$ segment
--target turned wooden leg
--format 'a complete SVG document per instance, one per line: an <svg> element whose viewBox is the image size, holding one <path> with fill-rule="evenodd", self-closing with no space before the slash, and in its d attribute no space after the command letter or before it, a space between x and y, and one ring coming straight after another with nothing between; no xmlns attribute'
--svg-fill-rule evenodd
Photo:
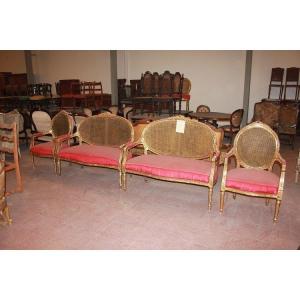
<svg viewBox="0 0 300 300"><path fill-rule="evenodd" d="M281 201L277 199L276 201L275 210L273 222L277 222L278 218L279 212Z"/></svg>
<svg viewBox="0 0 300 300"><path fill-rule="evenodd" d="M270 200L271 199L267 198L265 200L265 205L268 206L270 202Z"/></svg>
<svg viewBox="0 0 300 300"><path fill-rule="evenodd" d="M127 182L126 173L122 173L122 188L125 192L127 188Z"/></svg>
<svg viewBox="0 0 300 300"><path fill-rule="evenodd" d="M33 167L34 170L36 166L35 165L35 161L34 156L35 155L31 154L31 158Z"/></svg>
<svg viewBox="0 0 300 300"><path fill-rule="evenodd" d="M123 184L122 181L122 171L119 171L119 186L121 189Z"/></svg>
<svg viewBox="0 0 300 300"><path fill-rule="evenodd" d="M17 188L17 192L21 192L23 191L23 187L21 175L19 162L18 155L16 155L15 160L15 168L16 174Z"/></svg>
<svg viewBox="0 0 300 300"><path fill-rule="evenodd" d="M12 223L12 218L10 216L9 209L7 205L6 205L3 211L3 215L6 221L9 225Z"/></svg>
<svg viewBox="0 0 300 300"><path fill-rule="evenodd" d="M221 191L220 194L220 213L222 213L224 209L224 201L225 191Z"/></svg>
<svg viewBox="0 0 300 300"><path fill-rule="evenodd" d="M212 199L213 189L211 188L209 188L208 199L208 207L209 211L211 211L212 203Z"/></svg>

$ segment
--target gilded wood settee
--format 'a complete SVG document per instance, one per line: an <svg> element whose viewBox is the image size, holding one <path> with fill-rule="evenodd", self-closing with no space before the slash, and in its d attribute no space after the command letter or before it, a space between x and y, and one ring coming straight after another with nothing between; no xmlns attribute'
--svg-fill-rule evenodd
<svg viewBox="0 0 300 300"><path fill-rule="evenodd" d="M222 142L223 133L220 129L216 129L209 125L181 116L177 116L159 120L151 123L146 126L139 141L132 143L128 143L123 149L123 158L121 172L122 187L126 191L126 174L130 173L168 181L186 183L204 186L208 187L209 191L208 196L208 206L211 210L213 187L217 181L218 171L218 162L220 155L220 146ZM142 144L144 148L144 155L133 157L131 155L131 150Z"/></svg>
<svg viewBox="0 0 300 300"><path fill-rule="evenodd" d="M75 134L56 139L57 144L56 149L56 160L58 173L61 174L61 160L83 165L110 168L119 170L121 175L122 147L127 143L133 141L133 136L134 136L132 124L125 118L108 113L102 113L102 114L89 117L83 120L79 125ZM68 147L61 147L66 140L67 139L73 139L78 138L79 143L80 144ZM120 187L121 185L121 176L120 178Z"/></svg>

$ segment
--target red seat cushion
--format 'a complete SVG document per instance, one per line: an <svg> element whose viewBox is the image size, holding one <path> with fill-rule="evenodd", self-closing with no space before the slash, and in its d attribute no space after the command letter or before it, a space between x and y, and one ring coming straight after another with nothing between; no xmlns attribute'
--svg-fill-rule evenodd
<svg viewBox="0 0 300 300"><path fill-rule="evenodd" d="M279 182L279 176L269 171L257 169L237 168L236 169L232 169L228 171L226 181L226 187L233 188L243 191L249 192L260 193L277 194L278 190Z"/></svg>
<svg viewBox="0 0 300 300"><path fill-rule="evenodd" d="M161 155L141 155L128 160L126 164L126 171L132 171L142 173L146 175L152 175L162 177L178 179L198 181L204 183L208 183L211 170L211 162L203 160L198 160L187 158L169 156Z"/></svg>
<svg viewBox="0 0 300 300"><path fill-rule="evenodd" d="M188 94L182 94L182 99L186 101L189 101L190 99L190 95Z"/></svg>
<svg viewBox="0 0 300 300"><path fill-rule="evenodd" d="M44 143L41 143L33 146L30 150L33 155L42 156L49 156L49 157L53 156L53 142L48 142Z"/></svg>
<svg viewBox="0 0 300 300"><path fill-rule="evenodd" d="M82 144L83 145L74 146L66 148L60 151L59 156L62 160L72 161L85 164L91 164L115 167L117 168L119 164L119 159L121 154L121 150L117 147L105 146L98 146L94 145Z"/></svg>

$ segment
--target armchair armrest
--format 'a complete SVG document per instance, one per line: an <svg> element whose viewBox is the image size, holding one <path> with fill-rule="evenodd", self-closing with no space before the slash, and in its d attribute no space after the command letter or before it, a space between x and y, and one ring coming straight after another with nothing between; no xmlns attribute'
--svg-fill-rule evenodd
<svg viewBox="0 0 300 300"><path fill-rule="evenodd" d="M127 143L120 146L120 148L127 152L133 148L143 143L139 140L140 141L133 142L131 141Z"/></svg>
<svg viewBox="0 0 300 300"><path fill-rule="evenodd" d="M70 140L76 136L76 135L69 134L66 134L59 136L53 139L53 140L55 147L55 153L57 154L60 150L63 143L66 142L68 143L68 147L70 145L69 142Z"/></svg>
<svg viewBox="0 0 300 300"><path fill-rule="evenodd" d="M277 157L274 160L273 166L275 162L278 162L280 164L281 168L279 184L279 189L278 193L282 194L283 192L285 176L286 168L286 163L285 159L283 159L281 155L278 153Z"/></svg>
<svg viewBox="0 0 300 300"><path fill-rule="evenodd" d="M45 133L39 132L32 134L31 139L30 147L33 147L35 143L35 141L37 138L51 134L52 134L52 131L50 131Z"/></svg>

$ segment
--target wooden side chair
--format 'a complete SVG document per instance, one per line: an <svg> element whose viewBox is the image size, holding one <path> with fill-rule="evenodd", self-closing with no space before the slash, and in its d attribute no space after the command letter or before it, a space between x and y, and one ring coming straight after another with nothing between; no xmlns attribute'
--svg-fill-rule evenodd
<svg viewBox="0 0 300 300"><path fill-rule="evenodd" d="M291 146L293 150L294 148L295 140L298 118L298 104L294 105L287 104L289 105L281 105L280 107L279 114L279 118L277 132L280 138L282 138L285 136L289 138L289 143Z"/></svg>
<svg viewBox="0 0 300 300"><path fill-rule="evenodd" d="M56 166L55 155L55 139L62 136L67 135L72 135L74 126L74 121L71 115L70 115L65 111L61 111L55 115L51 121L51 129L47 132L38 132L33 134L31 140L30 150L32 158L33 167L35 167L35 159L34 161L35 156L39 157L48 158L53 158L54 161L55 171L57 171ZM37 139L47 135L51 135L51 141L46 142L42 143L37 143ZM67 143L62 146L70 146Z"/></svg>
<svg viewBox="0 0 300 300"><path fill-rule="evenodd" d="M221 127L224 131L224 135L225 137L229 137L230 141L230 144L232 144L233 139L235 135L239 132L241 124L243 117L244 110L242 109L236 109L231 115L230 120L230 124L228 125L221 126Z"/></svg>
<svg viewBox="0 0 300 300"><path fill-rule="evenodd" d="M19 159L20 153L19 149L18 126L16 121L12 122L8 122L4 123L1 119L0 126L0 148L1 160L5 162L5 172L15 170L16 174L16 190L7 193L11 194L15 192L23 192L23 186L21 174L20 169ZM10 155L13 157L12 160L7 160L5 156ZM8 118L10 117L12 116L8 116Z"/></svg>
<svg viewBox="0 0 300 300"><path fill-rule="evenodd" d="M0 161L0 214L3 220L4 221L0 220L0 222L2 222L6 224L11 224L12 222L9 211L9 208L6 201L5 196L6 187L5 186L5 162L1 160Z"/></svg>
<svg viewBox="0 0 300 300"><path fill-rule="evenodd" d="M284 68L272 68L270 81L269 86L268 95L268 99L270 99L272 88L279 89L278 97L277 99L281 100L284 86L283 83L284 72Z"/></svg>
<svg viewBox="0 0 300 300"><path fill-rule="evenodd" d="M279 153L280 145L278 136L269 126L261 122L255 122L246 126L239 131L235 138L233 147L225 157L220 196L220 212L224 211L224 200L225 192L232 192L235 198L235 194L240 194L257 197L265 198L268 206L270 198L276 200L275 211L273 221L277 221L283 193L286 167L286 163ZM235 156L237 166L229 170L228 159ZM281 168L280 175L275 174L272 170L275 163L279 164Z"/></svg>
<svg viewBox="0 0 300 300"><path fill-rule="evenodd" d="M295 95L293 100L297 100L299 95L299 74L300 68L296 67L290 67L292 68L287 68L285 84L284 91L284 98L286 101L287 97L287 89L294 89L295 91Z"/></svg>
<svg viewBox="0 0 300 300"><path fill-rule="evenodd" d="M186 111L189 111L190 96L191 86L191 82L188 78L184 78L182 84L182 102L183 100L186 104Z"/></svg>

